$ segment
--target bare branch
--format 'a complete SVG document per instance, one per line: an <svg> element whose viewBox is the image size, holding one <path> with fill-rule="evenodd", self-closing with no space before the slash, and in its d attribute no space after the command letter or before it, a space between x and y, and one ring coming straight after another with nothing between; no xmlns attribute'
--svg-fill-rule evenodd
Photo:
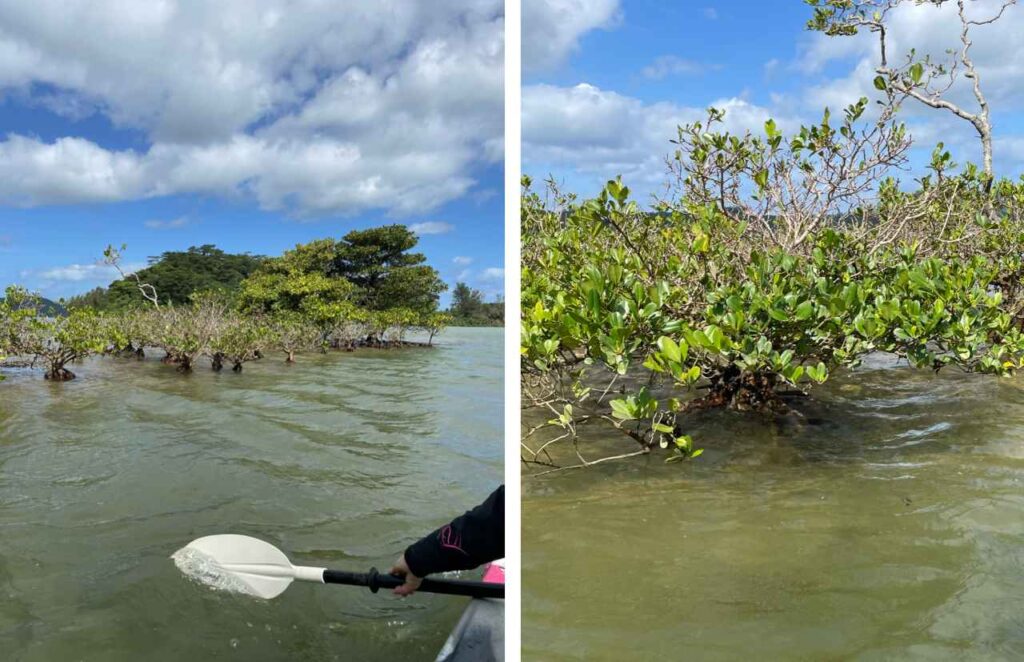
<svg viewBox="0 0 1024 662"><path fill-rule="evenodd" d="M565 471L589 467L606 462L634 457L641 455L645 455L650 453L650 449L646 449L619 455L606 457L592 461L584 461L580 464L556 468L534 474L530 474L530 477L539 477L550 474Z"/></svg>
<svg viewBox="0 0 1024 662"><path fill-rule="evenodd" d="M137 288L144 298L152 303L156 309L160 307L158 299L158 295L155 287L148 283L143 283L136 271L128 274L123 270L120 264L121 258L121 253L126 246L122 245L121 249L116 249L112 246L108 246L104 253L104 263L115 268L123 279L126 280L130 277L135 280Z"/></svg>

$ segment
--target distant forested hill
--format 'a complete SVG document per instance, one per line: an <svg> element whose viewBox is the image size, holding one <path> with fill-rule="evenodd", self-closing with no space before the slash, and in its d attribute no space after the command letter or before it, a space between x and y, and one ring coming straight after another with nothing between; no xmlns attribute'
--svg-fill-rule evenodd
<svg viewBox="0 0 1024 662"><path fill-rule="evenodd" d="M169 251L149 260L151 265L137 272L141 280L154 286L162 302L184 303L188 301L191 294L202 291L215 290L236 291L241 281L255 271L265 258L248 254L228 254L212 245L190 247L187 251ZM89 292L72 298L68 302L69 307L87 306L102 310L120 310L142 304L144 300L137 288L134 278L115 281L107 288L97 288Z"/></svg>

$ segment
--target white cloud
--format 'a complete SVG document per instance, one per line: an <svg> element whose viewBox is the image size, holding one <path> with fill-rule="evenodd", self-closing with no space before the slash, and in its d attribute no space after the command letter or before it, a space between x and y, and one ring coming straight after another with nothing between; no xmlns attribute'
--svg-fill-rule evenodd
<svg viewBox="0 0 1024 662"><path fill-rule="evenodd" d="M42 107L58 115L73 121L80 121L98 112L98 108L92 100L77 94L58 91L56 92L37 93L33 95L25 94L19 96L24 98L19 100L29 105Z"/></svg>
<svg viewBox="0 0 1024 662"><path fill-rule="evenodd" d="M504 277L504 269L502 268L491 267L484 270L481 276L481 280L489 281L502 280Z"/></svg>
<svg viewBox="0 0 1024 662"><path fill-rule="evenodd" d="M716 9L712 7L708 7L703 10L704 17L710 20L716 20L720 17Z"/></svg>
<svg viewBox="0 0 1024 662"><path fill-rule="evenodd" d="M450 232L455 229L454 225L445 222L431 221L409 225L409 229L413 232L419 235L444 234Z"/></svg>
<svg viewBox="0 0 1024 662"><path fill-rule="evenodd" d="M491 188L474 191L471 195L473 202L478 205L482 205L493 198L498 195L499 191Z"/></svg>
<svg viewBox="0 0 1024 662"><path fill-rule="evenodd" d="M152 229L178 229L187 226L190 222L190 218L183 216L168 220L151 219L144 222L145 227Z"/></svg>
<svg viewBox="0 0 1024 662"><path fill-rule="evenodd" d="M453 263L459 266L466 266L470 264L474 261L472 257L462 256L457 256L452 259Z"/></svg>
<svg viewBox="0 0 1024 662"><path fill-rule="evenodd" d="M522 129L524 170L535 177L543 177L550 173L560 176L568 172L584 175L592 186L621 174L626 182L639 194L655 192L665 180L665 158L675 147L668 142L677 136L677 126L706 118L705 108L682 106L665 102L649 104L638 99L584 84L571 87L541 85L529 86L523 89ZM710 104L726 111L724 129L735 132L762 131L764 122L772 116L783 130L795 128L796 120L738 98L719 99Z"/></svg>
<svg viewBox="0 0 1024 662"><path fill-rule="evenodd" d="M55 203L82 202L109 202L133 197L144 187L139 155L130 151L118 152L108 151L87 140L73 137L62 138L52 143L44 143L36 139L11 134L0 145L0 201L12 204L28 206L44 202Z"/></svg>
<svg viewBox="0 0 1024 662"><path fill-rule="evenodd" d="M672 55L657 57L653 63L642 70L644 77L652 79L661 79L671 75L698 75L722 69L721 65L713 64L707 64L677 57Z"/></svg>
<svg viewBox="0 0 1024 662"><path fill-rule="evenodd" d="M836 111L858 101L862 97L873 99L878 97L878 93L873 86L873 80L875 76L874 67L868 60L859 61L851 75L827 80L817 84L810 84L804 88L802 96L807 107L812 111L820 114L825 107L829 107L832 111ZM874 110L873 105L870 110Z"/></svg>
<svg viewBox="0 0 1024 662"><path fill-rule="evenodd" d="M0 202L22 205L127 200L181 193L252 197L261 207L305 215L348 213L380 208L396 215L431 209L473 190L475 168L501 160L503 125L503 21L501 0L447 0L429 3L384 0L349 3L344 12L327 0L227 0L215 3L157 0L147 3L100 0L87 4L43 0L0 5L0 90L25 95L42 86L57 91L29 100L71 118L99 111L118 127L139 131L149 144L141 150L113 150L73 135L48 142L25 136L9 136L0 145Z"/></svg>
<svg viewBox="0 0 1024 662"><path fill-rule="evenodd" d="M606 29L614 26L621 16L619 0L522 0L522 48L523 68L525 72L552 68L559 65L578 48L580 38L586 33L596 29Z"/></svg>
<svg viewBox="0 0 1024 662"><path fill-rule="evenodd" d="M46 269L35 274L41 279L47 281L64 281L78 283L87 281L106 282L118 279L120 275L112 265L95 264L74 264ZM130 273L146 266L143 264L133 264L124 266L125 272ZM33 272L23 272L23 276L29 275Z"/></svg>

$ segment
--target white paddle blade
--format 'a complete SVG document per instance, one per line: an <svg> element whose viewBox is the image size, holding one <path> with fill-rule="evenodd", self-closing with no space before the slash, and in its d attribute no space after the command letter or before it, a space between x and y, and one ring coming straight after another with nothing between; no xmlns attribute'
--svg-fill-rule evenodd
<svg viewBox="0 0 1024 662"><path fill-rule="evenodd" d="M203 537L193 541L175 555L175 561L183 571L194 576L179 561L179 556L186 557L200 570L198 579L215 587L244 593L265 599L271 599L283 593L295 578L296 571L284 553L269 543L247 536L232 534L223 534Z"/></svg>

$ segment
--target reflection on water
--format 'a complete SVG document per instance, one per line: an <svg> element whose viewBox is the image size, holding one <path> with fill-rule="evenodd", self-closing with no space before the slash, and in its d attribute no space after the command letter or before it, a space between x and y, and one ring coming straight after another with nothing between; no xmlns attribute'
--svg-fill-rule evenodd
<svg viewBox="0 0 1024 662"><path fill-rule="evenodd" d="M11 371L0 390L0 660L135 660L432 659L465 605L464 598L424 595L404 600L355 588L298 584L271 602L209 591L184 578L168 557L190 540L212 533L239 533L262 538L281 548L295 563L356 569L388 566L406 545L447 519L478 503L502 478L502 333L494 329L449 329L437 341L439 348L304 356L292 367L275 357L247 365L242 375L202 370L183 376L156 361L93 359L75 368L80 379L64 384L46 383L38 372Z"/></svg>
<svg viewBox="0 0 1024 662"><path fill-rule="evenodd" d="M1024 381L910 371L880 357L854 373L840 375L800 406L805 417L767 423L756 415L712 411L693 419L692 433L705 455L693 462L666 466L658 455L524 480L523 531L523 659L866 660L1024 660ZM591 438L594 451L623 449L621 438Z"/></svg>

